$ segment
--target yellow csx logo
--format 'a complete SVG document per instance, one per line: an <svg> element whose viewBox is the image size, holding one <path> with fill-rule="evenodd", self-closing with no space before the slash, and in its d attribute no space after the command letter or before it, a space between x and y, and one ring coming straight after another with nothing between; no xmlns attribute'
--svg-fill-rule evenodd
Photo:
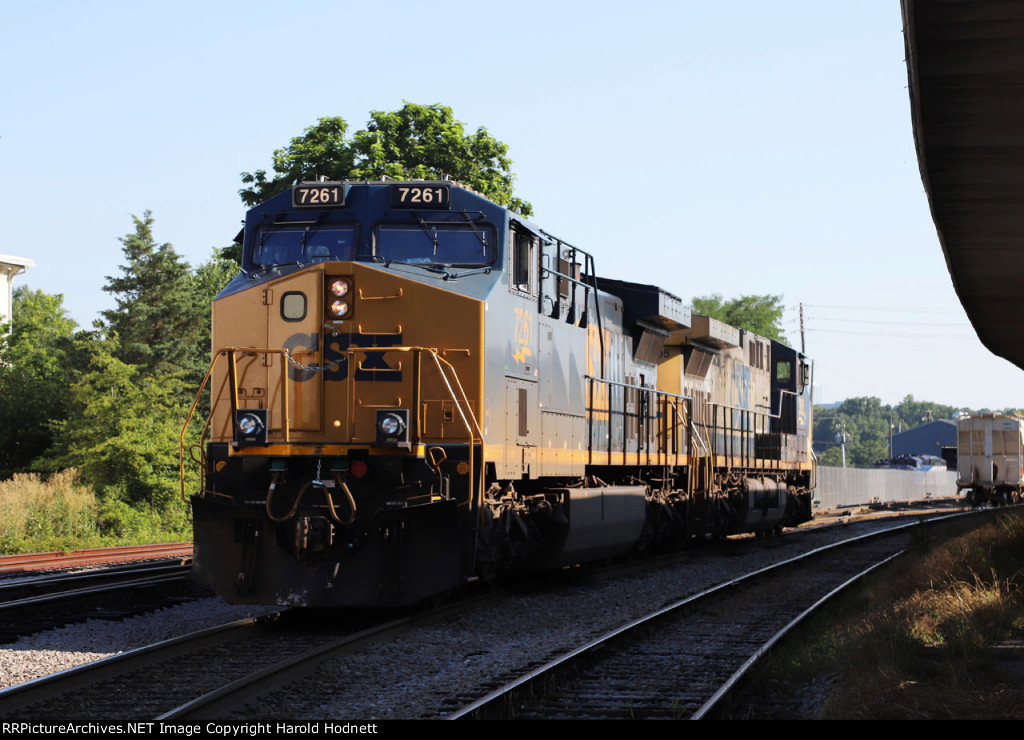
<svg viewBox="0 0 1024 740"><path fill-rule="evenodd" d="M518 307L514 307L515 316L514 343L518 345L518 349L513 353L513 357L517 363L525 363L532 355L533 313L524 308Z"/></svg>

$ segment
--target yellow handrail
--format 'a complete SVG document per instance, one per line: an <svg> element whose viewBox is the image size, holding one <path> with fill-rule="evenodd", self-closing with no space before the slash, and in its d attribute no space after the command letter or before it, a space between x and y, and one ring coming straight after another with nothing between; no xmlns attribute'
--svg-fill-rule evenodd
<svg viewBox="0 0 1024 740"><path fill-rule="evenodd" d="M219 350L214 354L209 367L199 388L181 431L179 439L179 470L181 499L185 502L185 437L206 386L209 382L217 363L222 356L229 356L231 383L231 418L233 419L238 408L238 397L236 363L236 355L278 354L282 355L281 372L281 387L283 410L283 428L285 441L290 441L290 426L288 402L288 375L287 368L290 361L289 351L285 349L225 347ZM209 431L216 402L211 398L210 412L200 433L199 443L201 459L205 468L205 454L202 450L203 441Z"/></svg>
<svg viewBox="0 0 1024 740"><path fill-rule="evenodd" d="M480 445L481 460L485 460L483 432L453 363L440 356L440 351L434 348L413 346L383 347L351 347L347 349L349 367L355 367L355 353L380 352L407 352L419 355L426 351L433 359L435 367L455 406L466 430L469 447L469 479L476 490L472 495L473 503L482 514L483 479L478 474L473 447ZM236 364L237 355L280 354L283 359L281 366L281 393L283 409L282 428L285 442L290 442L290 420L288 402L288 366L292 362L287 349L225 347L215 353L186 419L179 438L179 466L181 498L185 501L185 437L204 392L221 357L227 357L230 364L230 387L231 419L237 414L239 400L238 396ZM208 435L217 403L217 399L211 399L210 411L200 433L199 442L201 459L204 469L206 459L203 444ZM350 403L349 411L351 422L355 423L352 411L355 406L355 383L354 372L348 375ZM415 382L418 390L422 369L421 364L417 361ZM414 401L419 399L416 391ZM445 350L463 352L467 350Z"/></svg>

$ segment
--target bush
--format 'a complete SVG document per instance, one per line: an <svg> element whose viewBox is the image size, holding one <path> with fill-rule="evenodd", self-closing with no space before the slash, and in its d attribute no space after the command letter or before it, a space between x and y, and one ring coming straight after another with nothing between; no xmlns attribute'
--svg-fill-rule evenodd
<svg viewBox="0 0 1024 740"><path fill-rule="evenodd" d="M10 480L0 481L0 554L32 552L64 551L93 547L190 540L191 536L187 506L176 499L162 507L132 506L116 488L99 493L80 483L77 470L69 469L54 474L45 479L38 474L15 474Z"/></svg>
<svg viewBox="0 0 1024 740"><path fill-rule="evenodd" d="M44 480L37 474L16 474L9 480L0 482L0 552L8 553L59 550L98 545L101 539L97 521L98 503L93 490L76 483L76 470L66 470L55 474Z"/></svg>

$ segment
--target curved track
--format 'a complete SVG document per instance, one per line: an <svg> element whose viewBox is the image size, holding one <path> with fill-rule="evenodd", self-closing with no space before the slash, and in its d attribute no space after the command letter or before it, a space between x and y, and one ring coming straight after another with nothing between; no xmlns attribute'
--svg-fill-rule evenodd
<svg viewBox="0 0 1024 740"><path fill-rule="evenodd" d="M801 555L680 601L572 650L453 713L449 718L604 719L697 719L705 717L755 662L795 625L847 585L901 553L911 540L907 525L899 529L863 537Z"/></svg>
<svg viewBox="0 0 1024 740"><path fill-rule="evenodd" d="M666 596L698 593L726 580L751 582L742 575L829 542L893 523L876 521L841 527L825 527L767 540L734 541L685 553L667 562L604 575L566 571L574 580L556 579L434 613L414 624L408 621L387 625L388 632L362 634L376 619L358 624L351 612L323 612L326 628L287 616L266 621L230 641L200 649L188 647L189 656L157 661L150 656L134 667L115 659L121 679L107 680L86 666L67 673L89 675L81 681L98 687L92 695L61 689L62 698L37 703L31 683L0 693L0 716L16 718L67 717L68 707L81 707L82 717L98 716L98 707L128 718L128 707L140 707L135 719L237 718L241 720L326 718L344 716L367 718L440 718L460 709L490 690L549 661L568 646L587 644L625 621L636 621L646 608L663 612ZM771 600L779 593L793 593L812 579L796 574L796 586L766 586L749 602L747 618L738 605L716 607L698 620L710 635L692 645L696 629L686 628L643 661L693 662L701 677L684 679L689 684L705 683L700 697L669 699L667 716L689 716L747 660L742 655L731 658L732 668L718 668L724 642L740 642L738 623L758 625L775 619L784 607ZM604 707L612 707L606 691L594 689ZM641 706L634 698L626 716L637 716ZM818 562L810 570L833 571L839 568ZM62 683L64 677L31 682L38 685ZM654 673L670 675L669 668L645 671L645 679ZM714 612L725 612L724 621L712 623ZM658 627L652 633L670 635L668 627ZM653 685L642 690L653 696L659 693ZM620 684L637 683L624 673ZM722 594L742 587L713 589ZM769 639L762 635L755 640L759 646ZM626 667L642 659L624 660Z"/></svg>

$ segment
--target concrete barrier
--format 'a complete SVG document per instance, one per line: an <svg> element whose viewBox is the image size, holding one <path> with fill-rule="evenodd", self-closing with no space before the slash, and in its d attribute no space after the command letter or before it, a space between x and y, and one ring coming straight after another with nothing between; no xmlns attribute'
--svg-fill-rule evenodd
<svg viewBox="0 0 1024 740"><path fill-rule="evenodd" d="M924 500L931 498L948 498L956 495L957 472L944 470L911 471L887 469L863 469L826 467L818 466L817 485L814 496L815 508L828 509L867 504L872 502L887 503Z"/></svg>

